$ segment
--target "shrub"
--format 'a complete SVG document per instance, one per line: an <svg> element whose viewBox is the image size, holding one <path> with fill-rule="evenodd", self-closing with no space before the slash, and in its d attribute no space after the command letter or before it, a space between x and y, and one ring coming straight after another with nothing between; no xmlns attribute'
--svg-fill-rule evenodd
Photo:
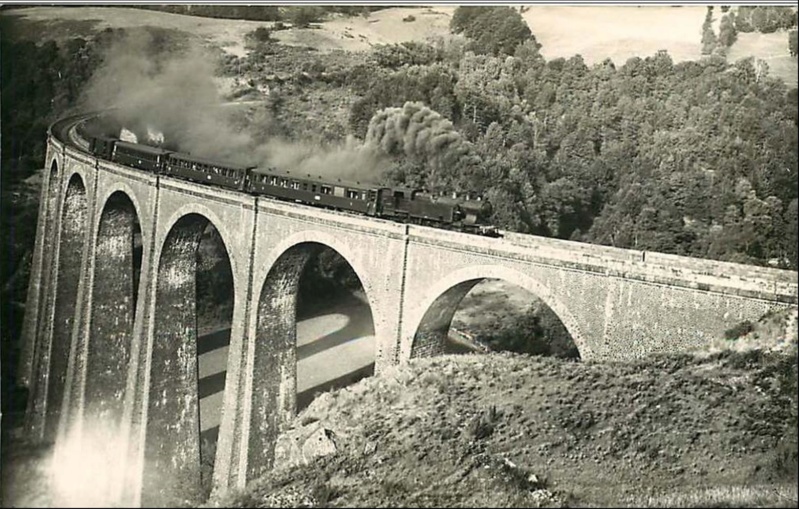
<svg viewBox="0 0 799 509"><path fill-rule="evenodd" d="M741 322L733 327L725 331L724 335L726 340L735 340L749 333L754 329L754 324L750 321L746 320Z"/></svg>
<svg viewBox="0 0 799 509"><path fill-rule="evenodd" d="M471 422L468 429L469 434L478 440L488 437L493 433L501 415L497 410L496 406L492 405L474 418Z"/></svg>
<svg viewBox="0 0 799 509"><path fill-rule="evenodd" d="M265 27L259 27L249 34L255 41L260 42L266 42L270 41L271 37L271 33L269 29Z"/></svg>
<svg viewBox="0 0 799 509"><path fill-rule="evenodd" d="M290 11L288 18L294 27L299 28L307 28L312 23L321 21L323 13L319 7L313 6L301 6L303 7L298 7Z"/></svg>
<svg viewBox="0 0 799 509"><path fill-rule="evenodd" d="M404 17L402 21L405 22L413 22L416 20L415 16L411 15Z"/></svg>

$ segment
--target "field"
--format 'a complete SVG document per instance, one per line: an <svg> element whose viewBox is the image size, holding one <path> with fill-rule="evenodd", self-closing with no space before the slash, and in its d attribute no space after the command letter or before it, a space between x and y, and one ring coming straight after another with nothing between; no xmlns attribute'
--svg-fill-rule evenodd
<svg viewBox="0 0 799 509"><path fill-rule="evenodd" d="M523 16L542 47L542 54L549 59L580 54L589 66L610 57L618 67L632 56L648 57L663 49L667 50L675 62L701 58L701 27L706 10L705 6L688 5L679 7L650 5L630 6L527 5ZM260 26L270 27L272 23L204 18L123 8L83 7L79 9L62 7L38 7L5 13L22 16L28 27L19 35L37 39L42 32L55 39L76 36L85 36L108 27L152 26L190 33L207 43L239 56L246 54L245 35ZM374 12L368 17L336 17L308 28L277 31L273 36L282 44L314 48L319 51L364 51L376 45L450 37L448 27L455 6L399 7ZM769 64L771 76L780 76L790 86L797 86L798 60L787 55L787 34L779 32L772 34L741 34L730 50L728 58L731 62L750 55L764 60ZM721 12L715 11L714 19L717 32ZM414 21L402 21L413 15Z"/></svg>
<svg viewBox="0 0 799 509"><path fill-rule="evenodd" d="M769 76L782 78L789 87L796 87L799 80L799 68L797 64L799 60L795 57L791 57L787 52L787 36L783 31L769 34L753 33L739 33L736 43L731 47L728 56L728 60L733 61L753 55L767 64L769 69Z"/></svg>

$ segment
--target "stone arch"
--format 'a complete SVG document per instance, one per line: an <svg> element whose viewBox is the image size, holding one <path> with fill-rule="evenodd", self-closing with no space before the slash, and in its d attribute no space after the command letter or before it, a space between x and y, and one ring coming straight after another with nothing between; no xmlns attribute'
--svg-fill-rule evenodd
<svg viewBox="0 0 799 509"><path fill-rule="evenodd" d="M162 243L156 267L155 301L152 319L153 333L149 371L149 388L145 443L145 464L142 497L142 505L171 505L180 500L195 499L203 495L200 462L200 425L198 379L196 286L197 252L203 232L210 223L222 236L222 246L232 268L233 264L229 246L217 222L203 214L189 212L168 223L170 227ZM230 298L235 299L235 290Z"/></svg>
<svg viewBox="0 0 799 509"><path fill-rule="evenodd" d="M88 209L86 187L80 174L74 172L69 179L65 191L61 213L59 242L56 253L57 261L54 265L55 295L51 334L45 334L44 348L40 360L41 365L40 373L46 372L47 376L39 379L46 383L44 440L49 441L55 438L62 407L67 369L67 363L71 346L71 335L76 316L77 297L81 276L81 266L83 250L86 237L87 213Z"/></svg>
<svg viewBox="0 0 799 509"><path fill-rule="evenodd" d="M378 319L377 314L381 311L373 299L372 285L368 271L364 270L355 251L346 243L327 233L316 230L309 230L296 233L284 239L270 251L264 260L263 266L270 268L264 273L263 278L255 288L262 288L268 273L280 257L294 247L300 244L320 244L335 251L347 262L362 284L369 306L374 314L375 327L384 320Z"/></svg>
<svg viewBox="0 0 799 509"><path fill-rule="evenodd" d="M94 272L92 280L92 305L86 354L85 411L84 418L89 425L96 424L111 433L121 423L128 367L130 361L137 296L136 288L137 276L141 269L141 257L135 256L134 238L141 219L129 194L122 191L114 191L105 199L96 229Z"/></svg>
<svg viewBox="0 0 799 509"><path fill-rule="evenodd" d="M32 275L28 291L28 302L34 302L30 309L35 308L35 313L26 310L24 321L25 329L22 334L24 341L20 362L20 371L18 380L21 385L29 387L35 370L36 358L41 352L39 342L48 329L49 320L44 318L48 309L52 309L52 294L49 290L51 286L55 247L53 240L56 230L56 220L60 194L59 177L59 163L57 157L52 157L49 171L46 175L42 184L43 188L42 201L39 220L41 225L37 230L37 236L42 235L37 241L40 245L38 249L41 262L40 280L38 286L34 280L35 274Z"/></svg>
<svg viewBox="0 0 799 509"><path fill-rule="evenodd" d="M183 220L188 216L201 216L215 228L219 234L228 256L228 258L234 278L234 296L236 293L238 281L236 277L238 266L237 258L233 255L230 248L236 245L234 241L235 237L233 233L228 228L227 223L220 218L212 209L198 202L191 202L183 205L172 213L169 218L165 223L166 227L160 231L167 232L161 236L156 230L155 253L156 257L163 256L163 250L166 245L166 236L173 232L178 222ZM160 252L156 249L160 245Z"/></svg>
<svg viewBox="0 0 799 509"><path fill-rule="evenodd" d="M478 282L488 278L505 280L521 287L542 300L560 319L571 336L583 359L590 355L589 347L581 331L578 321L565 305L545 286L532 277L514 269L493 265L481 265L469 267L452 272L438 281L427 291L413 315L401 346L401 358L407 360L416 357L434 355L441 352L453 316L461 300Z"/></svg>
<svg viewBox="0 0 799 509"><path fill-rule="evenodd" d="M308 231L296 234L286 239L270 252L265 265L269 268L259 287L257 305L254 319L252 367L250 378L253 382L251 395L247 445L247 479L253 479L272 468L274 460L276 441L281 425L295 414L297 401L297 382L296 307L300 278L307 263L315 253L324 248L329 248L337 252L350 266L361 283L371 310L376 310L371 299L368 280L363 277L354 252L330 235L314 231ZM378 324L373 314L373 324Z"/></svg>
<svg viewBox="0 0 799 509"><path fill-rule="evenodd" d="M148 247L146 240L150 238L149 223L146 219L146 213L137 193L130 185L123 181L115 181L111 185L99 187L104 188L102 192L97 194L95 201L97 203L107 204L112 195L122 194L129 200L132 205L132 210L140 225L144 250L147 251ZM97 217L93 226L95 232L98 230L102 216Z"/></svg>

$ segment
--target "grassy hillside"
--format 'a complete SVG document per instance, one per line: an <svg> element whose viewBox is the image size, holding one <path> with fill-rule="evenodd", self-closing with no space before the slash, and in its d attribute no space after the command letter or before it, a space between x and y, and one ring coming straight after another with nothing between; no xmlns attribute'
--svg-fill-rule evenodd
<svg viewBox="0 0 799 509"><path fill-rule="evenodd" d="M677 356L653 358L636 364L580 363L500 354L451 356L416 361L384 375L320 397L299 414L281 444L327 436L329 442L316 458L283 455L284 464L242 492L212 500L210 506L259 507L296 506L422 507L427 506L471 507L656 506L796 506L796 348L787 353L776 354L727 352L701 357Z"/></svg>
<svg viewBox="0 0 799 509"><path fill-rule="evenodd" d="M619 67L630 57L651 55L662 49L667 50L675 62L701 58L701 28L707 6L612 6L526 5L523 17L542 46L541 53L547 60L559 57L568 58L579 53L589 66L610 57ZM275 23L198 17L126 8L83 7L77 8L43 6L18 10L6 10L7 14L21 17L24 22L18 36L40 38L42 33L55 39L89 35L105 28L148 26L184 31L237 56L246 54L246 34L261 26L272 27ZM365 51L376 45L450 37L449 22L456 7L443 5L431 7L404 7L388 8L363 16L332 15L327 21L313 24L311 28L274 31L274 38L282 44L313 48L319 51ZM779 32L771 34L740 34L728 57L731 62L751 55L769 62L771 75L782 77L790 87L797 85L797 60L787 54L787 33ZM714 14L716 32L721 12Z"/></svg>

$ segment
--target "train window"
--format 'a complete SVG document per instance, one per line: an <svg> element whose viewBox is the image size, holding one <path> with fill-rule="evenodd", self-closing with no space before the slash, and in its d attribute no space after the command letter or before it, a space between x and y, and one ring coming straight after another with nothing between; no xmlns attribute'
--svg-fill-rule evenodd
<svg viewBox="0 0 799 509"><path fill-rule="evenodd" d="M297 190L300 188L300 183L296 181L292 181L291 184L291 188Z"/></svg>
<svg viewBox="0 0 799 509"><path fill-rule="evenodd" d="M307 183L303 183L302 185L302 189L303 191L307 191L308 187L308 184Z"/></svg>
<svg viewBox="0 0 799 509"><path fill-rule="evenodd" d="M329 186L322 185L321 188L321 193L327 195L332 194L333 189Z"/></svg>
<svg viewBox="0 0 799 509"><path fill-rule="evenodd" d="M350 199L359 199L359 195L358 191L354 190L347 190L347 197Z"/></svg>
<svg viewBox="0 0 799 509"><path fill-rule="evenodd" d="M345 189L342 187L337 186L335 187L334 188L334 195L338 197L344 197L346 193L345 194Z"/></svg>
<svg viewBox="0 0 799 509"><path fill-rule="evenodd" d="M317 186L314 184L312 184L311 189L313 193L317 192Z"/></svg>
<svg viewBox="0 0 799 509"><path fill-rule="evenodd" d="M269 182L272 185L277 185L277 177L273 176L271 176Z"/></svg>
<svg viewBox="0 0 799 509"><path fill-rule="evenodd" d="M402 191L394 191L393 196L396 198L404 198L404 192Z"/></svg>

